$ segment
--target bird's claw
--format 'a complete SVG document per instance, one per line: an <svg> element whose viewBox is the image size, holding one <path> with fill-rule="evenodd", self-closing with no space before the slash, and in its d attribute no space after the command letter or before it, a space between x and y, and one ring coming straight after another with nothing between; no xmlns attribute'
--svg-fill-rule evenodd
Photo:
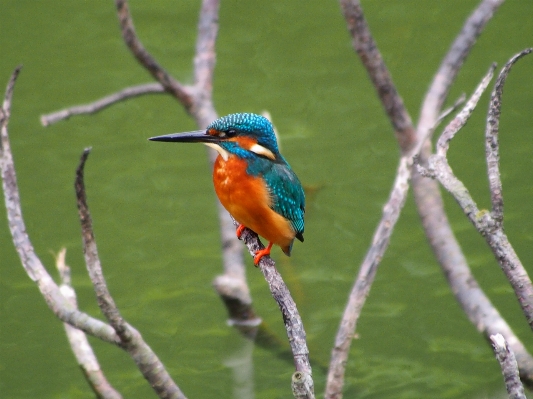
<svg viewBox="0 0 533 399"><path fill-rule="evenodd" d="M243 232L246 227L242 224L241 224L237 227L236 231L236 235L239 240L241 239L241 236Z"/></svg>

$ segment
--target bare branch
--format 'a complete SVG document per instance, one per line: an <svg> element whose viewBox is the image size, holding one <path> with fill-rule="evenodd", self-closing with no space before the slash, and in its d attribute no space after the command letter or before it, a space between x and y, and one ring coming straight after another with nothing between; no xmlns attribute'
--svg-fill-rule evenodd
<svg viewBox="0 0 533 399"><path fill-rule="evenodd" d="M75 186L80 219L82 227L82 233L86 265L97 297L99 307L117 333L120 338L120 346L128 352L135 362L143 375L148 381L160 398L186 399L184 395L174 382L157 356L143 340L141 334L123 319L110 294L104 278L93 234L91 217L87 204L84 183L84 166L91 149L87 147L82 154L76 173Z"/></svg>
<svg viewBox="0 0 533 399"><path fill-rule="evenodd" d="M20 66L14 72L9 82L0 115L1 126L0 166L2 173L2 181L9 226L15 247L19 255L23 267L28 275L38 286L42 295L49 307L59 319L85 332L108 342L119 344L119 339L115 332L110 326L75 309L60 292L59 288L54 282L35 253L26 231L20 204L20 198L7 128L9 119L14 84L20 70Z"/></svg>
<svg viewBox="0 0 533 399"><path fill-rule="evenodd" d="M454 174L446 158L446 148L441 144L437 153L429 158L429 169L435 177L454 197L467 217L486 240L510 283L518 299L529 325L533 330L533 286L529 277L503 230L502 224L495 222L489 211L480 210L464 185ZM447 142L452 136L446 131L452 131L453 127L448 126L439 140L440 143ZM450 125L456 123L455 118Z"/></svg>
<svg viewBox="0 0 533 399"><path fill-rule="evenodd" d="M510 346L516 355L522 378L533 382L533 359L524 346L478 285L448 221L438 183L433 180L422 177L419 173L414 173L412 181L416 203L428 241L440 264L456 298L473 324L488 340L490 335L500 332L505 336ZM441 64L425 97L417 127L417 137L427 137L436 125L436 119L447 97L450 87L476 40L504 0L481 0L475 11L470 15ZM425 164L431 153L431 145L427 140L420 155L420 163Z"/></svg>
<svg viewBox="0 0 533 399"><path fill-rule="evenodd" d="M86 266L96 294L99 307L119 336L122 342L127 343L132 339L124 320L120 314L112 297L111 296L104 278L97 250L92 227L92 221L87 204L84 183L84 165L92 148L86 148L82 154L79 165L76 171L75 188L80 219L82 230L82 234Z"/></svg>
<svg viewBox="0 0 533 399"><path fill-rule="evenodd" d="M497 225L503 224L503 203L502 186L499 169L499 146L498 141L500 113L501 109L501 98L503 91L503 86L510 70L514 63L524 56L532 52L533 48L529 48L514 56L505 66L500 73L491 96L491 100L487 119L486 132L486 139L485 143L487 164L492 206L492 217Z"/></svg>
<svg viewBox="0 0 533 399"><path fill-rule="evenodd" d="M193 97L191 88L184 86L170 75L148 52L137 37L129 9L127 0L115 0L115 3L120 24L123 38L125 42L141 65L143 65L164 88L168 92L175 96L183 105L188 112L193 104Z"/></svg>
<svg viewBox="0 0 533 399"><path fill-rule="evenodd" d="M495 355L500 365L508 394L510 399L526 399L523 387L519 377L517 362L513 353L505 339L501 334L497 334L490 337Z"/></svg>
<svg viewBox="0 0 533 399"><path fill-rule="evenodd" d="M107 380L90 345L85 334L81 331L64 322L64 326L68 340L78 363L84 374L88 382L98 398L107 399L121 399L122 397L111 385ZM76 294L71 284L70 268L65 262L66 249L64 247L58 254L56 258L56 266L59 272L61 281L60 290L61 292L74 308L77 308Z"/></svg>
<svg viewBox="0 0 533 399"><path fill-rule="evenodd" d="M365 19L359 0L340 0L341 7L353 40L353 46L360 58L367 71L372 82L395 130L402 152L407 152L416 143L416 137L411 118L404 105L402 98L398 93L392 81L391 75L386 67L378 48L372 36Z"/></svg>
<svg viewBox="0 0 533 399"><path fill-rule="evenodd" d="M299 395L305 394L306 396L296 396L299 398L305 398L309 399L314 398L314 394L312 376L312 370L309 359L309 353L306 341L306 335L303 324L295 303L288 289L281 276L275 266L275 262L268 256L264 256L260 261L258 266L263 274L269 286L272 295L280 308L293 355L296 372L300 373L298 379L307 388L296 389ZM252 256L259 250L264 248L257 235L249 229L245 229L241 236L249 251ZM234 221L235 227L239 224Z"/></svg>
<svg viewBox="0 0 533 399"><path fill-rule="evenodd" d="M48 114L42 115L41 118L41 124L44 126L48 126L57 122L68 119L72 116L86 114L94 114L106 108L115 103L132 98L147 94L165 93L164 87L159 83L149 83L141 85L126 88L116 93L109 95L91 103L75 106Z"/></svg>

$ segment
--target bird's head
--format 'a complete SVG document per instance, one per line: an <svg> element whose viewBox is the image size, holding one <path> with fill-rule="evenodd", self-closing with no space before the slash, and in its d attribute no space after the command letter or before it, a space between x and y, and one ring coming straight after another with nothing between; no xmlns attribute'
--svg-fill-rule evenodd
<svg viewBox="0 0 533 399"><path fill-rule="evenodd" d="M172 134L153 137L148 140L155 141L178 142L201 142L217 150L226 161L231 153L232 154L243 157L250 156L251 153L275 160L280 157L275 134L272 125L269 120L262 116L256 114L246 113L237 113L228 115L220 118L211 123L206 130Z"/></svg>

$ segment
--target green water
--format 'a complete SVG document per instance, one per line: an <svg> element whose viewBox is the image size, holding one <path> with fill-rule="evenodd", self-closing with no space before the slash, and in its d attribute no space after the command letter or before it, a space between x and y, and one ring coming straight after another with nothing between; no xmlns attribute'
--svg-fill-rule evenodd
<svg viewBox="0 0 533 399"><path fill-rule="evenodd" d="M68 2L3 0L0 9L0 82L3 87L15 65L24 64L15 92L10 130L27 229L39 256L53 274L53 253L66 246L81 309L99 315L83 261L73 186L74 171L84 146L94 147L86 168L86 186L101 258L109 287L125 318L139 329L189 398L237 397L231 362L250 347L226 322L225 309L210 285L221 269L217 220L205 150L200 146L161 145L146 141L149 136L194 129L194 123L170 97L157 95L124 102L93 116L78 117L43 129L38 116L67 106L87 102L127 86L151 81L147 73L137 65L122 42L112 2ZM281 136L282 151L306 186L318 188L308 199L305 244L296 243L291 259L276 250L272 253L296 300L308 334L317 394L322 395L331 345L353 278L368 246L391 187L398 156L397 145L388 122L353 50L337 2L275 0L268 2L222 1L214 98L218 113L270 111ZM347 368L346 398L503 398L502 377L489 347L459 309L426 243L411 197L399 222L362 315ZM11 243L4 212L0 212L0 398L89 398L93 396L76 365L62 329L23 270ZM416 121L422 97L443 55L477 1L362 1L369 23L407 106ZM529 56L514 67L505 90L501 125L502 163L507 232L527 269L532 261L532 150L533 58ZM190 82L199 1L131 1L130 5L139 36L151 53L180 81ZM471 92L492 61L502 64L515 53L533 44L533 2L512 0L503 5L480 39L461 72L450 96L454 100L462 91ZM509 287L483 240L476 234L449 197L445 195L451 221L478 280L527 346L533 351L531 333ZM450 146L451 164L483 208L489 206L484 162L483 131L488 98L485 94L473 119ZM250 353L254 367L245 367L251 377L241 397L270 398L290 397L289 384L293 363L277 350L256 346ZM91 340L108 379L127 398L155 397L126 354L114 347ZM261 274L247 257L249 283L257 311L277 336L286 340L281 317Z"/></svg>

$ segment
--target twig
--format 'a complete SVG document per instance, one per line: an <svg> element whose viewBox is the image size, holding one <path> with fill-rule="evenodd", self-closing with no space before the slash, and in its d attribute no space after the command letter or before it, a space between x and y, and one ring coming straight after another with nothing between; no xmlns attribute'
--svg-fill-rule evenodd
<svg viewBox="0 0 533 399"><path fill-rule="evenodd" d="M456 111L459 107L461 105L466 101L466 94L462 93L460 97L456 100L454 104L443 111L439 116L435 124L432 128L431 130L434 131L441 121L447 117L452 113Z"/></svg>
<svg viewBox="0 0 533 399"><path fill-rule="evenodd" d="M89 334L111 343L118 344L120 340L112 327L79 311L72 306L61 293L58 287L46 270L40 260L35 254L33 246L27 235L20 204L20 197L16 179L16 175L10 146L7 126L9 119L12 96L15 82L21 67L17 67L13 73L7 87L2 109L0 113L1 130L0 165L2 172L2 181L8 222L14 244L21 260L22 265L30 278L37 284L42 295L48 306L60 320L73 326Z"/></svg>
<svg viewBox="0 0 533 399"><path fill-rule="evenodd" d="M47 114L41 115L41 124L44 126L48 126L57 122L68 119L72 116L86 114L94 114L106 108L115 103L146 94L165 93L164 87L158 83L149 83L141 85L126 88L116 93L109 95L91 103L71 107L62 110Z"/></svg>
<svg viewBox="0 0 533 399"><path fill-rule="evenodd" d="M503 223L503 203L502 186L499 169L499 146L498 142L499 126L499 121L501 109L501 98L505 81L512 66L522 57L532 52L533 48L529 48L514 56L505 66L501 72L498 78L491 96L491 100L488 114L485 134L486 138L485 143L487 164L492 206L491 217L499 228Z"/></svg>
<svg viewBox="0 0 533 399"><path fill-rule="evenodd" d="M502 223L495 222L489 211L480 211L464 185L454 174L446 158L448 143L454 135L456 121L459 115L450 124L439 139L437 153L429 158L427 170L419 164L419 171L437 179L454 197L467 217L480 233L484 237L514 290L529 325L533 330L533 286L529 277L503 230ZM509 69L505 67L500 76L508 74ZM516 60L515 56L507 65L512 65Z"/></svg>
<svg viewBox="0 0 533 399"><path fill-rule="evenodd" d="M107 399L121 399L122 397L111 385L106 378L90 345L84 332L77 329L64 322L64 326L69 343L78 363L84 374L88 382L98 398ZM60 290L67 300L71 303L73 307L77 308L76 294L71 284L71 279L70 268L65 262L66 249L64 247L58 254L56 258L56 266L59 272L61 283Z"/></svg>
<svg viewBox="0 0 533 399"><path fill-rule="evenodd" d="M504 338L501 334L491 335L490 337L495 355L500 365L507 391L509 395L509 399L526 399L525 393L519 377L517 361L512 351Z"/></svg>
<svg viewBox="0 0 533 399"><path fill-rule="evenodd" d="M102 271L93 234L91 217L87 204L83 177L84 166L91 149L87 147L82 154L79 165L76 171L75 187L82 231L85 258L87 269L95 291L100 309L120 337L120 346L129 353L144 376L158 395L163 398L185 399L185 396L174 382L157 356L143 340L140 333L131 326L122 318L116 305L108 290Z"/></svg>
<svg viewBox="0 0 533 399"><path fill-rule="evenodd" d="M170 93L180 100L187 111L190 111L193 101L193 96L190 88L183 85L172 77L148 52L137 37L129 10L128 3L126 0L115 0L115 4L121 28L122 35L125 42L141 65L143 65L162 86Z"/></svg>
<svg viewBox="0 0 533 399"><path fill-rule="evenodd" d="M447 125L437 142L436 149L436 153L441 156L445 157L449 147L449 143L460 129L464 126L476 107L481 96L492 79L496 65L497 64L492 64L489 70L463 108L455 118Z"/></svg>
<svg viewBox="0 0 533 399"><path fill-rule="evenodd" d="M306 335L303 324L295 303L291 296L289 291L281 276L275 267L275 263L270 257L266 256L260 259L258 266L263 274L268 284L272 295L279 307L281 311L293 357L296 371L299 373L297 378L293 378L293 390L296 389L298 395L307 395L296 397L309 399L314 398L314 392L312 376L312 370L309 359L309 353L306 341ZM245 229L241 236L249 251L252 256L259 250L264 248L256 234L248 229ZM235 227L239 224L234 221Z"/></svg>

